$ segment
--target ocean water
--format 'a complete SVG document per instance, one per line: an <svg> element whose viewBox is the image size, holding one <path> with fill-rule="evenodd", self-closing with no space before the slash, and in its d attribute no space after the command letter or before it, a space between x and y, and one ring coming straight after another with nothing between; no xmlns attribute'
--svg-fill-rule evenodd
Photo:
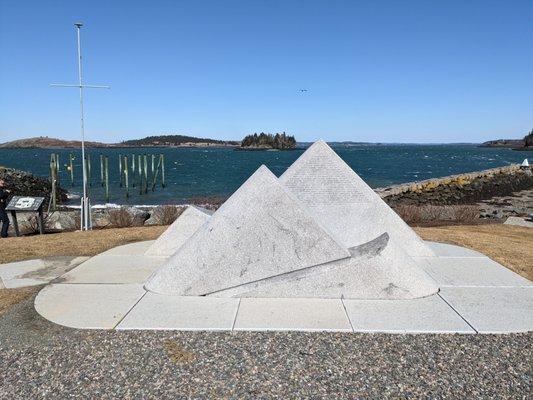
<svg viewBox="0 0 533 400"><path fill-rule="evenodd" d="M186 202L192 198L202 196L229 196L263 163L279 177L302 153L304 149L282 152L266 151L256 152L238 151L228 148L131 148L127 149L88 149L92 166L92 175L90 193L93 205L104 203L104 191L100 184L100 171L99 154L109 156L110 203L125 204L169 204ZM479 148L473 145L361 145L331 144L335 151L372 187L382 187L394 184L492 168L520 162L531 153L514 151L507 149ZM20 169L45 177L49 176L50 153L59 153L61 185L74 194L81 193L81 152L70 149L0 149L0 165ZM165 154L166 188L162 189L159 184L153 193L150 189L148 194L140 195L138 187L132 188L130 172L130 198L125 197L125 189L119 187L119 154L128 155L131 163L131 154ZM70 175L66 168L69 152L76 156L74 171L74 187L70 183ZM73 200L73 205L79 201Z"/></svg>

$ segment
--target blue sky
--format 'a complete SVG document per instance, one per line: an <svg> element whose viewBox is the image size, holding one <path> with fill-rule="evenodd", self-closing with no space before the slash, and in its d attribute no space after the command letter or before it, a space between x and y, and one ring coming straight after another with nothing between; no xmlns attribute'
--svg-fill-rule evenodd
<svg viewBox="0 0 533 400"><path fill-rule="evenodd" d="M79 137L78 96L76 89L49 88L49 82L77 82L75 21L83 21L82 39L86 83L111 85L111 90L86 90L86 128L88 139L110 142L156 134L173 133L234 140L256 131L274 132L283 130L306 142L314 139L389 142L474 142L503 137L521 137L533 127L533 1L325 1L14 1L0 0L0 141L40 135L67 138Z"/></svg>

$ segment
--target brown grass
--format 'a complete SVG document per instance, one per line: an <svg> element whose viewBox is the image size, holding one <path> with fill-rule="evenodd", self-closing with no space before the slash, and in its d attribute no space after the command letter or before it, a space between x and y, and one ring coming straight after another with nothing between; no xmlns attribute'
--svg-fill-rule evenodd
<svg viewBox="0 0 533 400"><path fill-rule="evenodd" d="M462 226L420 227L414 229L423 239L439 242L454 244L469 248L481 252L510 269L532 281L533 279L533 229L524 227L504 225L500 224L486 224L488 225Z"/></svg>
<svg viewBox="0 0 533 400"><path fill-rule="evenodd" d="M0 264L17 261L53 256L92 256L114 247L132 242L155 239L167 228L164 226L143 226L143 227L103 229L84 232L79 231L21 237L12 237L0 240Z"/></svg>
<svg viewBox="0 0 533 400"><path fill-rule="evenodd" d="M4 314L9 308L18 303L22 301L35 293L41 288L39 287L24 287L26 288L8 289L4 289L0 290L0 315Z"/></svg>

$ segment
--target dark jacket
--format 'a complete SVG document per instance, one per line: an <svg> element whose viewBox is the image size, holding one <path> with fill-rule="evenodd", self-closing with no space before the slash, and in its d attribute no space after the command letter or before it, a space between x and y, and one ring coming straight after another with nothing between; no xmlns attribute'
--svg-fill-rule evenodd
<svg viewBox="0 0 533 400"><path fill-rule="evenodd" d="M9 194L5 189L1 188L0 189L0 208L4 210L7 204L7 201Z"/></svg>

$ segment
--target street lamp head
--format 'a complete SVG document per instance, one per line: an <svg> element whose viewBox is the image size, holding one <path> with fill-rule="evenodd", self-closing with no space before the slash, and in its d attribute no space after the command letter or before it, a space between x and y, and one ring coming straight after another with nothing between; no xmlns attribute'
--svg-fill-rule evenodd
<svg viewBox="0 0 533 400"><path fill-rule="evenodd" d="M80 28L84 25L82 23L78 22L74 24L77 28Z"/></svg>

